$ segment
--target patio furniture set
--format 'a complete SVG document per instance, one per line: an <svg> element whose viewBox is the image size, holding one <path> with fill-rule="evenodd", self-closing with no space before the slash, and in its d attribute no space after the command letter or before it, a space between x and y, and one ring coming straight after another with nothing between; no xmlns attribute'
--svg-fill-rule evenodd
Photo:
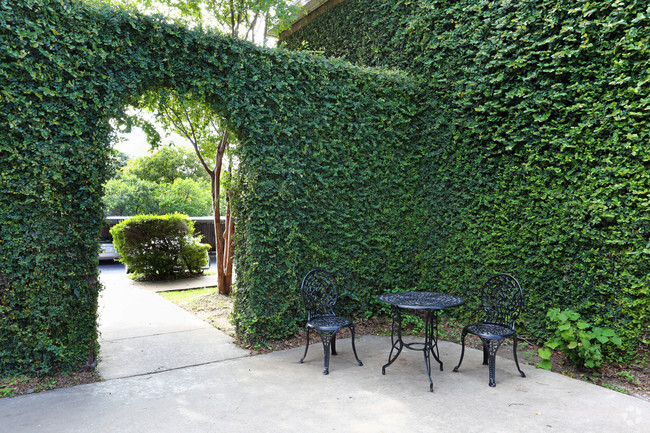
<svg viewBox="0 0 650 433"><path fill-rule="evenodd" d="M444 309L462 306L465 302L462 298L450 294L430 292L398 292L382 294L378 297L379 301L390 305L392 313L391 346L387 362L382 368L382 374L386 374L386 368L395 362L404 348L423 352L426 371L429 382L429 390L433 392L433 383L431 377L431 354L443 372L443 364L440 358L438 346L438 312ZM519 282L510 274L497 274L488 280L483 287L481 297L484 316L481 322L467 325L463 328L461 337L462 345L459 363L452 371L457 372L462 362L465 350L465 339L468 334L479 336L483 344L483 364L489 366L489 386L495 387L495 357L498 349L506 338L512 338L514 359L517 368L521 376L526 377L519 365L517 357L517 335L515 329L515 323L521 311L523 303L523 293ZM307 313L307 321L305 326L306 340L305 352L299 363L303 363L308 351L310 330L314 330L321 338L324 350L324 375L329 374L330 353L336 355L336 333L345 327L350 330L353 353L359 366L363 365L357 354L355 344L355 329L352 320L335 315L334 309L338 296L338 287L332 274L322 269L314 269L307 274L303 280L301 288L302 297ZM426 317L424 341L405 343L402 337L402 312L424 311Z"/></svg>

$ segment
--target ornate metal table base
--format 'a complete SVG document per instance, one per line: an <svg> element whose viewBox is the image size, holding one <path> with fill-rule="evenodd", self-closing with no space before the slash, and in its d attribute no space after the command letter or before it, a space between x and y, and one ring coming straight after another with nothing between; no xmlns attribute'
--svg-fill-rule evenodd
<svg viewBox="0 0 650 433"><path fill-rule="evenodd" d="M443 371L443 364L439 357L438 338L438 311L442 309L461 305L465 302L459 297L444 294L424 292L387 293L379 297L380 301L391 304L393 319L391 333L391 348L388 359L388 363L382 366L382 374L386 374L386 368L395 362L404 348L423 352L425 365L430 385L430 391L433 392L433 383L431 377L431 354L440 366L440 371ZM402 316L401 309L426 310L425 329L425 337L424 342L417 342L405 343L402 338Z"/></svg>
<svg viewBox="0 0 650 433"><path fill-rule="evenodd" d="M431 377L431 354L440 366L440 371L443 371L443 364L439 357L438 340L438 329L437 310L427 310L425 329L425 338L424 342L417 342L405 343L402 339L401 331L402 323L401 310L397 307L393 305L393 322L391 334L391 338L392 346L389 355L389 362L382 366L382 374L385 375L387 366L388 367L397 359L404 347L411 350L422 351L424 355L424 361L430 385L430 391L433 392L433 383Z"/></svg>

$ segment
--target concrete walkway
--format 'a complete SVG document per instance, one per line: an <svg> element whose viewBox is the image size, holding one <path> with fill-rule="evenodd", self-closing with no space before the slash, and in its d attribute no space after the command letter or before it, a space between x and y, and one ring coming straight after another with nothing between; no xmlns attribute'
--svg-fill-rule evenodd
<svg viewBox="0 0 650 433"><path fill-rule="evenodd" d="M430 394L421 353L405 351L383 376L380 368L386 361L390 344L389 337L364 336L357 339L357 350L365 366L359 367L354 360L349 341L344 339L336 344L340 355L332 358L329 376L322 376L322 345L313 345L303 365L298 363L304 349L300 348L255 356L235 346L229 337L155 294L151 289L165 288L134 284L121 275L102 275L106 288L101 297L101 358L98 368L106 380L99 383L0 400L0 432L24 433L129 432L181 433L200 432L419 432L650 432L650 403L600 387L525 365L526 379L519 376L511 360L497 359L497 388L488 388L488 374L479 351L468 349L460 373L451 372L461 351L459 345L441 342L440 349L445 371L433 370L434 392Z"/></svg>
<svg viewBox="0 0 650 433"><path fill-rule="evenodd" d="M200 287L216 285L216 277L208 276L184 280L177 282L136 283L121 274L101 277L106 288L101 295L99 317L100 343L101 347L98 371L105 380L116 379L177 369L211 363L248 356L249 352L236 346L229 336L191 314L154 292L174 289Z"/></svg>

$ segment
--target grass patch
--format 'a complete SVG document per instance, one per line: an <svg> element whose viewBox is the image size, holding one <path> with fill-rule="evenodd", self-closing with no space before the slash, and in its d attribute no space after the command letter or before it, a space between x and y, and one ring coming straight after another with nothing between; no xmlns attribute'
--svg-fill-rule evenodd
<svg viewBox="0 0 650 433"><path fill-rule="evenodd" d="M217 287L208 287L206 288L192 289L175 291L171 291L159 292L160 295L169 300L179 305L184 304L188 304L204 296L213 294L218 291Z"/></svg>
<svg viewBox="0 0 650 433"><path fill-rule="evenodd" d="M233 306L233 300L228 296L219 294L217 286L204 288L176 291L158 292L158 294L173 302L177 305L218 329L235 338L235 328L230 320Z"/></svg>

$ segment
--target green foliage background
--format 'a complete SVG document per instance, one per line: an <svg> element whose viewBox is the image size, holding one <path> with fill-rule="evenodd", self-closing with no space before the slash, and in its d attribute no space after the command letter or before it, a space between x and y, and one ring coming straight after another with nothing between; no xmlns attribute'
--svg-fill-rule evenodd
<svg viewBox="0 0 650 433"><path fill-rule="evenodd" d="M201 216L212 215L211 187L209 178L192 150L165 146L150 155L140 156L127 162L104 186L104 208L107 216L124 216L144 214L162 215L176 212L191 216Z"/></svg>
<svg viewBox="0 0 650 433"><path fill-rule="evenodd" d="M174 147L169 145L160 147L156 151L149 155L139 156L128 162L126 166L122 170L139 178L149 182L168 184L172 184L178 179L187 179L209 181L209 177L198 160L193 150L185 147Z"/></svg>
<svg viewBox="0 0 650 433"><path fill-rule="evenodd" d="M623 333L631 353L650 338L650 9L647 1L525 1L347 0L285 39L287 48L313 50L366 65L399 68L425 80L431 98L440 101L439 109L430 114L437 134L428 137L438 156L429 162L425 185L430 182L423 204L436 228L430 234L423 280L431 287L467 287L466 296L471 299L487 276L497 271L510 271L520 279L528 295L525 325L535 336L545 336L545 313L552 307L575 309L591 323L613 326Z"/></svg>
<svg viewBox="0 0 650 433"><path fill-rule="evenodd" d="M649 222L648 71L649 23L643 3L497 2L370 1L348 0L304 30L323 28L309 38L296 34L293 47L308 39L308 46L370 65L396 69L371 69L307 53L261 49L247 43L96 4L69 0L0 0L0 220L0 372L42 373L55 368L72 368L97 350L97 236L102 220L102 186L108 177L112 118L124 118L124 107L149 90L162 88L200 99L225 118L240 141L236 202L237 234L235 320L241 339L254 342L294 332L303 317L298 295L300 279L312 268L320 265L337 273L343 290L340 312L362 316L382 310L374 295L390 290L414 288L454 292L471 302L488 275L509 270L519 278L529 294L524 323L531 335L544 336L546 311L551 307L572 308L595 325L605 322L620 332L631 350L648 334L650 226ZM328 18L340 13L336 32ZM325 39L342 29L343 40Z"/></svg>
<svg viewBox="0 0 650 433"><path fill-rule="evenodd" d="M421 211L420 181L428 148L420 124L427 107L418 83L403 74L373 70L306 54L257 48L251 44L169 23L158 17L146 17L92 3L61 0L0 1L0 159L0 304L0 371L3 375L18 371L40 374L56 368L72 368L97 350L96 312L98 291L97 270L98 233L103 217L101 206L102 186L109 175L111 133L110 119L124 117L124 107L146 91L162 87L201 99L226 118L240 140L237 215L238 280L235 317L240 335L246 340L262 340L292 332L303 315L298 302L299 279L312 267L323 264L344 275L349 299L369 300L373 293L393 284L410 284L417 280L416 252L408 242L422 242L416 227L426 227L427 214Z"/></svg>

